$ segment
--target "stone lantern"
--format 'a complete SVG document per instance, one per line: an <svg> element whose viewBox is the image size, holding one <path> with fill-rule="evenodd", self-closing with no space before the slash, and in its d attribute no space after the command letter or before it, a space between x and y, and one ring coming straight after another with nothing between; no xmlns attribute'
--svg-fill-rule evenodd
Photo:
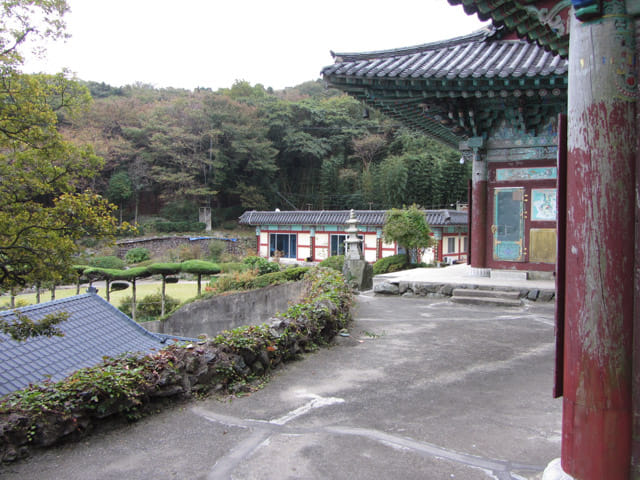
<svg viewBox="0 0 640 480"><path fill-rule="evenodd" d="M346 246L345 251L345 259L343 269L343 275L352 288L358 290L368 290L372 288L372 284L373 270L371 265L367 263L364 258L362 245L363 240L358 237L358 230L357 226L359 222L355 216L354 210L352 208L349 219L346 221L347 226L345 230L349 235L345 241Z"/></svg>
<svg viewBox="0 0 640 480"><path fill-rule="evenodd" d="M359 222L355 215L354 211L352 208L350 212L350 218L346 221L347 226L345 230L348 235L345 241L345 260L365 260L362 251L362 239L358 238L358 230L357 226Z"/></svg>

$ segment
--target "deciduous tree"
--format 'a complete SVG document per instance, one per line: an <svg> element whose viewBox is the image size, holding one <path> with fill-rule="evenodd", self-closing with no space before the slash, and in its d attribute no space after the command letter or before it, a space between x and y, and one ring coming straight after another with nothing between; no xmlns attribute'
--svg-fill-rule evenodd
<svg viewBox="0 0 640 480"><path fill-rule="evenodd" d="M407 250L411 262L417 261L417 254L420 249L428 248L433 242L430 229L425 217L425 212L415 204L407 208L399 209L392 209L387 212L383 232L384 240L389 243L396 242Z"/></svg>

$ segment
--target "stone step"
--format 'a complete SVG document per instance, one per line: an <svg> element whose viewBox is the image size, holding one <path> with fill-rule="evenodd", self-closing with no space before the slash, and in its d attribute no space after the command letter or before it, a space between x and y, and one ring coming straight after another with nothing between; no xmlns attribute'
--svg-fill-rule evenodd
<svg viewBox="0 0 640 480"><path fill-rule="evenodd" d="M464 288L457 288L453 290L452 295L454 297L468 297L491 298L498 298L511 299L515 300L519 299L520 291L489 290L472 289Z"/></svg>
<svg viewBox="0 0 640 480"><path fill-rule="evenodd" d="M481 297L473 296L456 296L451 298L451 302L455 303L471 305L500 306L498 307L518 307L522 305L522 301L520 299L500 298Z"/></svg>
<svg viewBox="0 0 640 480"><path fill-rule="evenodd" d="M528 277L528 272L524 271L512 270L495 270L491 269L490 278L497 280L527 281Z"/></svg>

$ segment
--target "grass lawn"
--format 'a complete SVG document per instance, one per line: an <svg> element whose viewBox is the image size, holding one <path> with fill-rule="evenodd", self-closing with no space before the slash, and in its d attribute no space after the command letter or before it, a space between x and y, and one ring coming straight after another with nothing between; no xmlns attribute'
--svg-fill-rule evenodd
<svg viewBox="0 0 640 480"><path fill-rule="evenodd" d="M166 285L166 294L176 299L181 303L196 296L197 292L197 283L178 282L180 283ZM136 283L136 298L141 299L147 295L161 291L161 281L150 283ZM117 307L124 298L131 295L132 289L130 287L124 290L113 292L110 295L110 303ZM33 293L20 295L16 296L16 306L22 306L36 303L36 295ZM75 295L76 290L75 286L72 288L67 288L59 287L56 291L56 299L64 298ZM7 295L0 296L0 307L9 305L11 298ZM50 301L50 291L44 289L41 293L41 302ZM106 299L104 284L97 286L99 295ZM86 293L86 286L81 286L80 293ZM202 286L203 290L208 283L203 279Z"/></svg>

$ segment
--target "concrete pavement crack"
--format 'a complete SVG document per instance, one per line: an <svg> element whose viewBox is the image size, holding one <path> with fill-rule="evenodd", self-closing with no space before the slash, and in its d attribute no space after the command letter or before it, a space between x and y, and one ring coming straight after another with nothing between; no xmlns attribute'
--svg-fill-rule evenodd
<svg viewBox="0 0 640 480"><path fill-rule="evenodd" d="M257 449L274 434L295 434L300 435L316 433L362 437L384 444L404 448L429 457L444 459L489 473L499 480L516 480L522 477L514 477L512 471L533 472L541 472L545 466L516 463L508 461L485 458L448 449L426 442L390 434L372 429L344 426L327 426L307 428L288 427L286 423L316 408L343 402L343 399L315 397L310 402L277 419L269 421L238 418L220 414L198 407L192 408L193 412L209 421L252 431L250 436L238 444L226 455L217 461L207 477L208 480L227 480L232 478L232 472L244 460L250 458Z"/></svg>

